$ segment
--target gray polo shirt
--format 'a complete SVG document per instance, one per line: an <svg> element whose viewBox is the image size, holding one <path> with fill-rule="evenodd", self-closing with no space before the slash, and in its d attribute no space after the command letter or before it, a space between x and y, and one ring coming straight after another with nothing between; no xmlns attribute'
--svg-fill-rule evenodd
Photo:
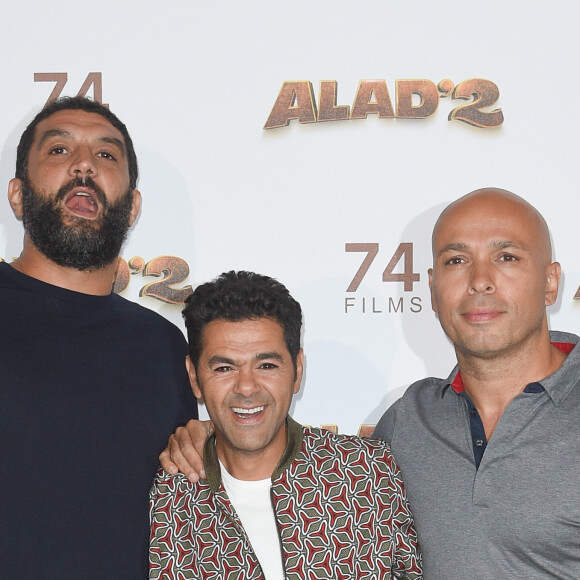
<svg viewBox="0 0 580 580"><path fill-rule="evenodd" d="M412 384L403 396L388 409L377 425L374 436L390 443L395 458L401 469L415 521L424 561L424 577L428 580L580 579L580 348L573 348L560 369L539 383L544 387L537 392L522 393L511 402L500 419L488 443L478 470L475 465L467 401L449 386L458 372L456 367L447 379L428 378ZM579 337L570 333L551 332L553 343L578 343Z"/></svg>

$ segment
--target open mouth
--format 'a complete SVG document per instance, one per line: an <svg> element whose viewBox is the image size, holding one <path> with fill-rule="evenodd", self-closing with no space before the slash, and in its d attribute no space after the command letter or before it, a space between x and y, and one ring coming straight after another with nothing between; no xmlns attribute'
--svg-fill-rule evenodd
<svg viewBox="0 0 580 580"><path fill-rule="evenodd" d="M65 205L74 216L90 219L96 218L98 214L99 206L94 192L88 188L74 188L67 196L65 200Z"/></svg>

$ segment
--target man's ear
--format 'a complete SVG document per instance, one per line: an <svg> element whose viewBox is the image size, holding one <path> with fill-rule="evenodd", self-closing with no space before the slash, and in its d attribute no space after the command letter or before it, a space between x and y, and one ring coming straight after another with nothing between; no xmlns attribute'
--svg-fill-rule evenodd
<svg viewBox="0 0 580 580"><path fill-rule="evenodd" d="M431 300L432 311L433 310L436 314L437 312L437 306L434 298L433 285L433 268L429 268L428 271L428 277Z"/></svg>
<svg viewBox="0 0 580 580"><path fill-rule="evenodd" d="M14 178L9 181L8 190L8 199L11 207L17 219L21 220L23 215L22 208L22 182L19 178Z"/></svg>
<svg viewBox="0 0 580 580"><path fill-rule="evenodd" d="M561 274L561 265L557 262L553 262L548 265L546 269L546 288L545 305L548 306L555 303L558 295L558 291Z"/></svg>
<svg viewBox="0 0 580 580"><path fill-rule="evenodd" d="M300 348L296 361L296 376L293 391L294 395L299 392L303 375L304 361L304 353L302 348Z"/></svg>
<svg viewBox="0 0 580 580"><path fill-rule="evenodd" d="M191 360L189 355L187 355L185 361L186 367L189 377L191 387L195 396L198 400L203 401L203 396L200 388L198 383L195 368Z"/></svg>
<svg viewBox="0 0 580 580"><path fill-rule="evenodd" d="M141 210L141 204L142 200L140 192L136 188L132 192L132 205L129 220L129 226L132 226L139 214Z"/></svg>

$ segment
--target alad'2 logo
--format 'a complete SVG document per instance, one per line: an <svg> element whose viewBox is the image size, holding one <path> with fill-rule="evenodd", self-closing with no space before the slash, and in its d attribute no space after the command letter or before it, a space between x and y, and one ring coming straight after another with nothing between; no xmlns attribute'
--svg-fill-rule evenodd
<svg viewBox="0 0 580 580"><path fill-rule="evenodd" d="M271 129L287 126L290 120L297 119L301 123L358 119L364 119L370 114L376 114L380 118L417 119L426 118L434 114L438 107L440 99L450 96L451 100L464 100L469 102L455 107L448 115L448 121L458 120L480 128L492 128L500 126L504 119L501 108L491 109L499 99L499 88L491 81L485 79L471 78L456 85L449 79L443 79L437 85L432 81L424 79L395 80L395 108L393 105L385 79L360 81L352 106L346 105L337 105L338 82L334 80L321 81L318 102L316 102L311 81L285 81L263 129Z"/></svg>

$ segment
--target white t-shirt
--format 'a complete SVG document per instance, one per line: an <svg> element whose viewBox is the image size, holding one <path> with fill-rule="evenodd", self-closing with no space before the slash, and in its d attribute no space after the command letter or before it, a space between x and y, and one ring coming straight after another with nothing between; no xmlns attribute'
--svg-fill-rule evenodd
<svg viewBox="0 0 580 580"><path fill-rule="evenodd" d="M267 580L284 580L285 576L282 561L282 556L278 531L270 497L271 479L252 481L239 480L231 476L220 461L220 466L225 489L241 521Z"/></svg>

